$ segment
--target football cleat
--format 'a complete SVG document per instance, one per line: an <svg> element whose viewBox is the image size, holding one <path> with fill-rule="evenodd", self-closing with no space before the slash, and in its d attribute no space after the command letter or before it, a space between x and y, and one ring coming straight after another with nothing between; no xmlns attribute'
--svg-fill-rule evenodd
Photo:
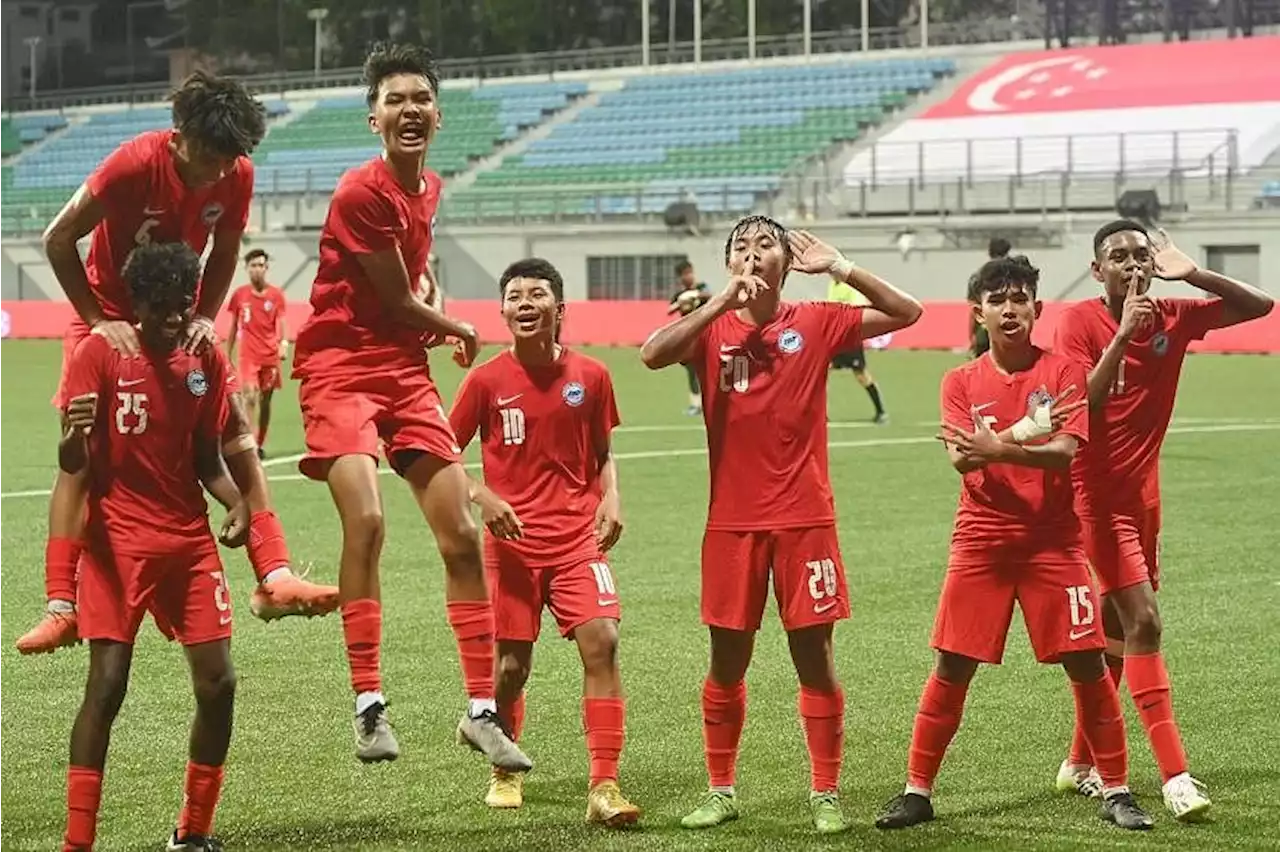
<svg viewBox="0 0 1280 852"><path fill-rule="evenodd" d="M740 815L734 794L709 789L704 795L698 806L681 820L682 827L689 829L705 829L738 819Z"/></svg>
<svg viewBox="0 0 1280 852"><path fill-rule="evenodd" d="M356 743L356 756L361 762L369 763L395 760L399 755L399 746L388 720L385 704L378 702L371 705L355 717L354 724Z"/></svg>
<svg viewBox="0 0 1280 852"><path fill-rule="evenodd" d="M841 809L838 796L834 791L820 792L813 791L810 796L809 803L816 830L821 834L834 834L841 833L849 829L850 825L846 821Z"/></svg>
<svg viewBox="0 0 1280 852"><path fill-rule="evenodd" d="M68 612L47 612L35 626L17 640L16 647L20 654L27 655L53 652L59 648L79 644L77 614L73 610Z"/></svg>
<svg viewBox="0 0 1280 852"><path fill-rule="evenodd" d="M1090 766L1084 767L1071 765L1065 759L1059 768L1054 787L1060 792L1069 792L1074 791L1081 795L1091 798L1098 798L1102 792L1103 783L1095 767Z"/></svg>
<svg viewBox="0 0 1280 852"><path fill-rule="evenodd" d="M933 820L935 816L930 798L914 793L904 793L897 796L885 805L875 823L876 827L882 829L896 829L908 827Z"/></svg>
<svg viewBox="0 0 1280 852"><path fill-rule="evenodd" d="M465 713L457 728L457 740L459 744L469 746L474 750L485 754L493 766L508 772L527 772L533 768L533 763L522 751L514 741L502 721L494 711L487 710L476 717Z"/></svg>
<svg viewBox="0 0 1280 852"><path fill-rule="evenodd" d="M624 828L635 824L642 815L641 809L625 798L616 781L602 781L589 790L586 817L586 823L601 824L612 829Z"/></svg>
<svg viewBox="0 0 1280 852"><path fill-rule="evenodd" d="M1139 806L1132 794L1128 790L1104 795L1100 813L1101 818L1127 830L1150 830L1153 826L1153 821Z"/></svg>
<svg viewBox="0 0 1280 852"><path fill-rule="evenodd" d="M498 809L513 809L520 808L523 803L523 773L510 773L493 766L490 778L488 790L484 800L488 807Z"/></svg>
<svg viewBox="0 0 1280 852"><path fill-rule="evenodd" d="M270 621L289 616L305 616L309 617L328 614L339 607L338 587L318 585L292 573L265 584L259 584L254 590L250 599L250 611L256 617L264 621Z"/></svg>
<svg viewBox="0 0 1280 852"><path fill-rule="evenodd" d="M1185 772L1167 781L1163 786L1163 798L1166 806L1175 819L1181 822L1199 822L1204 820L1207 816L1212 804L1206 794L1204 785Z"/></svg>

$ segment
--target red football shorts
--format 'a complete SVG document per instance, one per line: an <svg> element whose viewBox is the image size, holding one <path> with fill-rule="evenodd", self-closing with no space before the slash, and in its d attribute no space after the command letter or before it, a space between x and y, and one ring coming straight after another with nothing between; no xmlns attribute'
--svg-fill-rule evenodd
<svg viewBox="0 0 1280 852"><path fill-rule="evenodd" d="M397 453L409 450L421 451L448 462L460 462L461 452L435 386L423 365L410 369L380 371L369 369L335 371L319 375L309 374L301 382L299 394L308 453L299 463L299 470L309 478L324 479L323 463L347 455L369 455L376 459L381 445L389 462L395 469Z"/></svg>
<svg viewBox="0 0 1280 852"><path fill-rule="evenodd" d="M1016 599L1020 607L1036 658L1043 663L1057 663L1063 653L1100 650L1106 646L1101 621L1100 604L1082 549L1074 548L1054 552L997 554L990 551L952 551L935 619L931 645L937 650L961 655L996 665L1002 660Z"/></svg>
<svg viewBox="0 0 1280 852"><path fill-rule="evenodd" d="M835 622L850 617L848 589L835 526L770 531L738 531L706 530L702 546L701 620L708 626L743 631L755 631L760 628L771 576L783 627L788 631Z"/></svg>
<svg viewBox="0 0 1280 852"><path fill-rule="evenodd" d="M78 346L91 332L90 328L78 318L71 322L64 333L62 348L62 356L59 383L51 402L54 407L61 411L68 401L65 397L69 368L72 358Z"/></svg>
<svg viewBox="0 0 1280 852"><path fill-rule="evenodd" d="M533 642L539 637L543 607L549 608L563 637L571 638L576 628L597 618L620 620L619 598L611 569L603 555L591 559L574 561L562 567L528 568L517 557L500 553L497 564L487 563L486 568L494 614L496 639Z"/></svg>
<svg viewBox="0 0 1280 852"><path fill-rule="evenodd" d="M1146 508L1093 515L1080 514L1086 554L1097 578L1101 593L1105 594L1149 581L1155 590L1159 587L1158 543L1161 524L1161 510L1159 504Z"/></svg>
<svg viewBox="0 0 1280 852"><path fill-rule="evenodd" d="M239 361L238 372L240 385L244 390L259 391L280 389L282 385L282 373L278 359L272 363L261 363L242 358Z"/></svg>
<svg viewBox="0 0 1280 852"><path fill-rule="evenodd" d="M133 644L143 618L150 611L160 631L169 639L176 639L184 646L229 639L232 633L231 597L216 547L210 539L207 547L192 555L155 557L114 556L105 548L87 548L80 558L77 597L79 635L84 640L101 639Z"/></svg>

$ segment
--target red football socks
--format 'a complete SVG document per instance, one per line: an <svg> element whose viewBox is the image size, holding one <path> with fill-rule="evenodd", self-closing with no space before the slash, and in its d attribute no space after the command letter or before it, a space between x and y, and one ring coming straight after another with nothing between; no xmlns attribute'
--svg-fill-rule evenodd
<svg viewBox="0 0 1280 852"><path fill-rule="evenodd" d="M946 751L958 728L961 720L968 684L952 684L931 673L921 697L914 725L908 760L907 782L909 786L925 790L931 790Z"/></svg>
<svg viewBox="0 0 1280 852"><path fill-rule="evenodd" d="M522 690L514 701L506 707L499 703L498 710L499 716L510 732L512 741L518 741L522 732L525 716L525 694Z"/></svg>
<svg viewBox="0 0 1280 852"><path fill-rule="evenodd" d="M708 678L704 682L702 694L703 721L705 756L710 786L714 788L727 788L734 786L737 754L745 719L746 705L746 687L743 681L725 687Z"/></svg>
<svg viewBox="0 0 1280 852"><path fill-rule="evenodd" d="M96 823L101 797L103 774L101 770L70 765L67 776L67 791L68 813L63 848L64 852L81 852L92 848L96 834Z"/></svg>
<svg viewBox="0 0 1280 852"><path fill-rule="evenodd" d="M275 512L268 510L254 513L251 517L247 549L249 559L257 580L261 583L271 571L284 567L289 567L291 561L282 525Z"/></svg>
<svg viewBox="0 0 1280 852"><path fill-rule="evenodd" d="M470 699L492 699L494 695L494 617L491 602L485 601L452 601L447 604L447 616L457 642L465 688Z"/></svg>
<svg viewBox="0 0 1280 852"><path fill-rule="evenodd" d="M223 767L197 764L189 761L186 768L186 772L183 807L179 819L177 831L179 840L192 836L208 837L212 832L215 811L219 800L224 774Z"/></svg>
<svg viewBox="0 0 1280 852"><path fill-rule="evenodd" d="M45 567L46 600L61 600L76 603L76 571L83 546L81 541L67 538L50 537L46 544Z"/></svg>
<svg viewBox="0 0 1280 852"><path fill-rule="evenodd" d="M590 762L590 786L593 787L604 781L616 781L618 777L618 765L625 738L625 702L623 698L584 698L582 704L584 725Z"/></svg>
<svg viewBox="0 0 1280 852"><path fill-rule="evenodd" d="M1118 691L1109 674L1091 683L1072 682L1076 711L1077 725L1083 728L1092 758L1105 789L1127 785L1128 760L1124 721Z"/></svg>
<svg viewBox="0 0 1280 852"><path fill-rule="evenodd" d="M1178 728L1173 715L1169 678L1161 652L1151 654L1126 655L1125 664L1130 692L1148 736L1162 779L1166 781L1188 770L1188 764Z"/></svg>
<svg viewBox="0 0 1280 852"><path fill-rule="evenodd" d="M798 698L798 703L811 765L812 790L818 792L831 792L837 790L842 761L844 733L844 693L837 685L834 692L822 692L801 686Z"/></svg>
<svg viewBox="0 0 1280 852"><path fill-rule="evenodd" d="M381 691L380 665L379 661L382 619L380 602L370 599L358 599L343 604L341 608L347 656L350 666L352 687L356 694Z"/></svg>
<svg viewBox="0 0 1280 852"><path fill-rule="evenodd" d="M1068 763L1074 766L1094 766L1094 759L1078 712L1077 711L1073 736L1068 758ZM1113 657L1108 654L1105 659L1109 677L1118 690L1122 682L1124 657Z"/></svg>

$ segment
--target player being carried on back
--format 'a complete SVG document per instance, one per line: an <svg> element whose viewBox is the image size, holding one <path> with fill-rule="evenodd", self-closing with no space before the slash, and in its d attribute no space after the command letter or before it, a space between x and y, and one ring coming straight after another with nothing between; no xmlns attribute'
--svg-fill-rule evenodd
<svg viewBox="0 0 1280 852"><path fill-rule="evenodd" d="M200 265L194 252L185 243L153 244L134 250L122 273L140 322L135 335L136 357L120 354L103 335L86 336L69 359L65 379L64 435L59 447L59 469L87 480L89 493L85 540L78 591L80 633L90 644L89 672L84 698L72 730L68 784L68 816L63 850L87 850L93 847L110 731L126 693L137 631L148 610L164 634L184 644L196 698L182 812L168 850L221 850L221 844L209 838L231 735L235 677L230 658L231 601L201 488L201 479L230 512L219 538L235 547L250 533L250 516L266 504L265 484L247 425L234 411L235 377L219 348L206 347L196 356L180 347L195 304ZM225 476L223 456L235 482Z"/></svg>
<svg viewBox="0 0 1280 852"><path fill-rule="evenodd" d="M622 795L618 783L618 764L625 733L625 707L618 661L619 594L606 555L622 533L616 465L611 453L610 433L619 423L611 378L603 363L558 344L564 309L562 278L554 266L541 258L530 258L510 264L499 281L503 315L514 339L511 347L471 371L461 384L449 417L463 449L480 432L485 484L473 483L473 494L490 534L485 541L485 561L494 608L498 656L496 689L499 713L516 740L523 725L525 689L544 606L552 611L563 637L575 640L584 666L582 712L590 761L587 820L616 828L634 823L642 812ZM493 808L517 808L523 804L523 775L494 768L486 801Z"/></svg>
<svg viewBox="0 0 1280 852"><path fill-rule="evenodd" d="M1127 829L1150 829L1151 821L1137 805L1127 787L1127 750L1118 692L1105 671L1102 655L1104 642L1073 504L1069 468L1078 448L1089 439L1084 369L1068 358L1038 349L1030 340L1041 305L1036 295L1039 273L1023 256L988 261L971 280L969 295L974 314L988 332L989 352L945 374L941 388L942 435L951 463L963 477L946 576L938 606L932 640L938 658L920 700L911 742L905 791L887 804L875 824L889 830L933 820L932 788L946 750L959 727L968 687L980 663L1000 664L1017 600L1037 659L1043 663L1061 663L1069 678L1086 735L1098 754L1103 781L1103 817Z"/></svg>
<svg viewBox="0 0 1280 852"><path fill-rule="evenodd" d="M1158 551L1161 511L1158 471L1159 453L1171 419L1181 367L1189 344L1211 331L1263 317L1273 308L1273 298L1259 289L1198 266L1161 232L1150 234L1137 222L1117 219L1096 231L1092 274L1104 287L1104 297L1077 303L1065 311L1057 326L1055 350L1081 363L1087 369L1092 441L1077 456L1072 472L1085 549L1103 595L1103 623L1107 638L1107 663L1116 684L1125 676L1160 771L1166 808L1180 821L1200 821L1212 805L1200 783L1192 777L1172 708L1170 682L1161 651L1161 622L1155 592L1159 585ZM1097 795L1092 768L1096 761L1078 730L1057 778L1058 789ZM1148 291L1154 277L1185 281L1218 297L1210 299L1153 298Z"/></svg>
<svg viewBox="0 0 1280 852"><path fill-rule="evenodd" d="M379 560L385 533L377 471L380 447L394 471L406 481L433 534L445 567L448 619L455 633L469 705L459 724L458 735L505 771L524 771L532 767L499 720L494 699L494 617L486 585L478 531L470 511L469 480L461 464L461 453L428 368L425 337L456 339L455 360L467 367L478 352L476 329L430 307L420 296L441 188L440 177L426 168L427 150L439 125L438 75L428 50L408 45L378 45L365 62L369 128L382 139L383 153L345 173L336 187L321 234L319 264L311 295L312 314L295 341L294 376L301 379L300 398L308 455L298 464L304 476L328 483L343 529L339 586L346 650L355 698L356 757L365 762L394 760L400 749L387 718L380 666L382 619Z"/></svg>
<svg viewBox="0 0 1280 852"><path fill-rule="evenodd" d="M98 166L49 225L43 239L50 266L78 316L67 329L63 346L63 372L53 404L60 409L66 404L65 385L69 361L80 341L91 333L103 336L122 356L138 357L140 352L134 324L137 318L120 271L133 248L155 242L184 242L199 256L212 236L212 244L200 283L194 315L184 334L184 347L197 355L213 343L213 321L226 296L238 261L241 237L247 223L253 187L251 153L265 133L265 108L237 81L197 72L186 79L172 95L173 130L148 131L121 145ZM40 623L17 641L20 653L47 653L78 641L74 604L87 490L85 476L58 471L50 501L45 583L49 609ZM336 607L335 590L306 582L286 571L254 589L251 606L265 616L324 613ZM254 521L264 525L258 534L272 538L283 536L277 517L272 513ZM82 260L76 243L92 232L88 260Z"/></svg>
<svg viewBox="0 0 1280 852"><path fill-rule="evenodd" d="M265 458L265 442L270 422L273 395L282 385L281 364L287 357L286 299L282 290L268 283L267 276L270 258L265 250L258 248L245 253L244 261L251 281L233 291L227 306L232 322L227 345L228 358L237 368L247 415L255 427L259 458Z"/></svg>
<svg viewBox="0 0 1280 852"><path fill-rule="evenodd" d="M737 222L724 245L729 284L704 306L656 331L642 347L642 359L651 370L679 363L693 363L701 379L710 468L710 504L702 551L702 619L711 632L710 670L702 691L705 750L710 789L682 823L687 828L708 828L739 817L734 787L736 760L746 709L746 677L771 578L800 686L799 706L811 763L811 813L819 833L836 833L848 828L837 798L843 751L844 696L834 671L833 623L849 616L849 600L837 534L827 455L827 368L834 355L860 347L863 339L911 326L923 313L919 302L841 256L837 250L802 231L790 232L768 217L752 216ZM837 277L867 296L865 308L828 302L782 302L780 293L790 270Z"/></svg>

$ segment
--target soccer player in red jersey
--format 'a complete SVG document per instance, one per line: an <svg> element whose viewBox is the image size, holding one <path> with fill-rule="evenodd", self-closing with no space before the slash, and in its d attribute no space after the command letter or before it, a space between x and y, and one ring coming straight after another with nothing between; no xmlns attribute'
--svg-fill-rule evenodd
<svg viewBox="0 0 1280 852"><path fill-rule="evenodd" d="M255 424L259 458L264 457L264 448L271 415L271 404L274 391L282 387L280 363L287 357L286 301L283 291L267 282L269 256L265 250L258 248L247 252L244 260L251 282L233 291L226 310L232 317L232 325L228 340L228 358L237 368L248 417ZM241 344L238 365L236 357L236 344Z"/></svg>
<svg viewBox="0 0 1280 852"><path fill-rule="evenodd" d="M445 566L448 617L457 641L469 706L458 726L459 739L484 752L494 765L509 771L527 771L532 765L503 729L494 701L494 619L485 579L478 531L470 512L469 480L460 462L461 452L428 369L425 337L450 337L457 341L455 360L467 367L479 348L475 329L426 305L418 293L430 250L442 180L425 166L427 151L439 123L437 71L429 51L415 46L379 45L365 62L370 130L382 138L384 153L344 174L334 192L321 236L319 265L311 296L313 312L295 341L294 376L301 379L300 397L308 454L299 464L304 475L328 483L342 525L343 539L339 582L346 648L355 696L356 757L365 762L393 760L400 750L387 719L379 664L382 615L378 562L385 533L376 467L380 444L393 470L406 480L433 533Z"/></svg>
<svg viewBox="0 0 1280 852"><path fill-rule="evenodd" d="M1192 777L1172 708L1169 677L1161 653L1161 622L1155 593L1159 580L1157 557L1160 516L1158 457L1171 418L1181 366L1189 344L1211 331L1260 318L1273 308L1273 298L1259 289L1198 266L1161 232L1151 234L1139 223L1117 219L1095 233L1092 273L1104 288L1104 297L1077 303L1065 311L1057 327L1055 348L1087 368L1092 440L1078 455L1073 468L1077 512L1083 524L1085 549L1103 594L1108 666L1116 683L1125 676L1163 779L1163 801L1178 821L1198 821L1212 806L1201 784ZM1089 781L1094 760L1085 738L1077 734L1058 776L1058 789L1092 792ZM1155 298L1149 294L1152 278L1185 281L1217 297L1208 299Z"/></svg>
<svg viewBox="0 0 1280 852"><path fill-rule="evenodd" d="M463 449L480 432L485 480L472 486L490 534L485 540L485 561L494 608L498 659L496 681L498 712L515 740L524 717L524 685L528 677L544 606L552 611L562 635L576 642L584 669L582 713L590 758L587 821L618 828L637 822L642 811L623 796L618 784L618 763L624 740L625 710L618 659L619 594L606 554L622 533L616 468L609 435L619 422L610 375L603 364L557 343L564 310L562 277L547 260L532 258L512 263L501 276L502 312L514 339L511 347L473 370L463 379L449 417ZM494 768L486 801L493 808L516 808L523 804L523 775Z"/></svg>
<svg viewBox="0 0 1280 852"><path fill-rule="evenodd" d="M800 685L799 705L811 762L811 811L818 831L830 834L847 829L836 792L842 759L844 698L835 674L832 642L834 623L849 616L849 601L836 531L834 505L828 471L826 397L829 364L833 356L859 347L863 339L910 326L923 313L918 301L843 258L838 251L803 231L791 232L767 217L751 216L736 223L725 244L728 285L704 305L655 332L642 347L642 359L651 369L691 362L700 375L710 463L710 505L702 552L702 620L710 629L711 661L702 694L705 748L711 787L697 808L682 820L686 828L707 828L738 817L734 786L736 757L746 709L745 677L766 602L770 574ZM868 297L867 308L827 302L782 302L781 289L790 270L839 278Z"/></svg>
<svg viewBox="0 0 1280 852"><path fill-rule="evenodd" d="M1000 664L1016 601L1020 606L1037 659L1043 663L1060 662L1069 677L1087 737L1097 750L1104 787L1102 817L1128 829L1149 829L1152 823L1137 805L1127 787L1127 751L1119 696L1103 665L1103 639L1073 503L1069 467L1077 449L1089 439L1084 369L1071 359L1039 349L1031 343L1032 329L1042 307L1036 296L1039 273L1024 257L992 259L976 273L968 291L974 314L989 334L990 352L946 373L941 387L942 435L952 464L963 477L946 575L931 641L939 656L921 697L912 736L905 791L887 804L875 824L882 829L902 828L934 819L931 791L946 750L960 725L967 689L980 663Z"/></svg>
<svg viewBox="0 0 1280 852"><path fill-rule="evenodd" d="M248 155L265 134L264 107L238 82L196 72L172 94L174 130L148 131L121 145L87 179L47 228L44 239L50 265L78 315L66 332L63 349L63 375L53 402L60 410L65 404L66 371L73 351L91 331L106 338L117 351L130 358L139 355L134 310L119 270L134 247L154 242L184 242L200 255L211 238L213 242L200 284L194 318L185 331L187 351L201 353L213 340L213 320L225 299L237 263L241 236L248 220L253 184L253 167ZM23 654L48 652L76 642L75 577L80 553L87 482L59 470L51 496L46 561L47 612L44 618L16 643ZM331 592L283 572L276 575L271 590L255 588L253 606L261 612L308 614L323 606ZM76 242L93 233L87 261L81 259Z"/></svg>
<svg viewBox="0 0 1280 852"><path fill-rule="evenodd" d="M111 727L126 693L137 630L149 610L163 633L183 643L191 670L196 702L182 811L168 850L222 849L210 836L231 735L235 677L230 657L231 601L201 488L201 478L231 511L219 537L231 545L244 538L255 503L260 506L266 495L242 495L223 473L222 454L238 482L262 481L247 468L259 468L251 437L229 413L235 377L221 351L209 346L196 356L180 346L195 305L200 270L199 257L184 243L153 244L135 249L122 272L138 320L136 357L117 352L105 335L86 336L70 358L65 382L64 435L58 450L62 470L89 478L89 500L78 596L80 633L90 644L89 672L84 699L72 729L68 783L68 816L63 850L92 849Z"/></svg>

